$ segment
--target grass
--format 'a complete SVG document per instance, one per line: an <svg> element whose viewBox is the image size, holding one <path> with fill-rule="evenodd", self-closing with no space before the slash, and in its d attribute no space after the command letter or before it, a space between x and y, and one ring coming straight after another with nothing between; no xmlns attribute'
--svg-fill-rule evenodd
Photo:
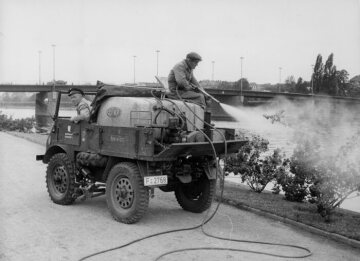
<svg viewBox="0 0 360 261"><path fill-rule="evenodd" d="M316 212L316 205L308 203L304 203L292 202L285 200L283 195L275 195L268 191L264 191L261 193L257 193L253 191L246 185L227 182L225 183L224 196L225 199L231 200L240 206L245 206L257 209L296 221L331 233L335 233L352 239L360 241L360 213L338 208L331 217L331 222L325 222L323 218Z"/></svg>

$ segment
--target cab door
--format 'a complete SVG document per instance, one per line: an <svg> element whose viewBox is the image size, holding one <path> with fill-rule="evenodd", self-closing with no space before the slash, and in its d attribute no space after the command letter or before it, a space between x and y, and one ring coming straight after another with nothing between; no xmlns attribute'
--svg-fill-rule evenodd
<svg viewBox="0 0 360 261"><path fill-rule="evenodd" d="M60 143L79 146L80 144L81 133L80 132L80 124L78 124L74 123L67 119L59 119L58 122L57 126L58 130L58 136L57 138Z"/></svg>

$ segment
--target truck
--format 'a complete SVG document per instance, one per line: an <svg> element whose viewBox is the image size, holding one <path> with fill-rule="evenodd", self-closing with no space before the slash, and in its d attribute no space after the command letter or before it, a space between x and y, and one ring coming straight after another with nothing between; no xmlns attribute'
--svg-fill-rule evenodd
<svg viewBox="0 0 360 261"><path fill-rule="evenodd" d="M128 224L136 223L145 215L151 198L157 188L165 192L173 192L178 203L184 210L196 213L201 213L209 208L215 196L217 178L223 174L219 165L219 158L226 153L236 153L247 141L235 139L234 129L216 129L211 121L211 113L203 107L189 101L168 99L164 88L152 88L133 86L118 86L99 83L97 93L86 92L90 95L95 95L90 120L73 123L68 116L61 114L61 102L66 92L58 92L53 124L46 143L45 153L35 158L47 164L46 177L46 187L51 200L56 204L65 205L73 204L76 199L83 200L105 195L108 209L115 220Z"/></svg>

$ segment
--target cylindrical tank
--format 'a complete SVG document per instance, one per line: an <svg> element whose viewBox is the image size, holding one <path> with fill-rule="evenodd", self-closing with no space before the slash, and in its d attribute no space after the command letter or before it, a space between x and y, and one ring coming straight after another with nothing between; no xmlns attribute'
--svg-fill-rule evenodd
<svg viewBox="0 0 360 261"><path fill-rule="evenodd" d="M196 129L193 125L202 130L204 126L203 122L204 118L204 109L199 105L192 103L186 103L191 109L190 111L181 100L173 100L170 102L166 100L162 100L162 104L154 98L138 97L110 97L102 104L98 114L97 123L103 126L132 127L142 126L145 127L150 127L155 124L160 125L167 126L168 124L170 114L163 109L157 117L156 116L159 112L161 105L167 109L179 113L178 107L186 116L186 117L191 123L187 122L187 131L193 131ZM194 114L195 112L199 119ZM156 123L154 121L156 117ZM176 107L173 103L177 105Z"/></svg>

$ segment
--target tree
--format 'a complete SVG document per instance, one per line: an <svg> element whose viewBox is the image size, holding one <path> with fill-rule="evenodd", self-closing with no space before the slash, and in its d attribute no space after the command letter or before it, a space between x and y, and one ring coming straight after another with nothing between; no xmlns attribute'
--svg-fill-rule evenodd
<svg viewBox="0 0 360 261"><path fill-rule="evenodd" d="M234 83L236 84L234 85L236 90L240 90L241 88L241 83L242 85L242 90L251 90L250 85L247 79L245 78L243 78L241 79ZM241 82L242 80L242 84Z"/></svg>
<svg viewBox="0 0 360 261"><path fill-rule="evenodd" d="M338 95L338 86L336 76L336 66L333 65L333 53L331 53L328 58L325 64L324 69L323 79L322 90L323 93L331 95Z"/></svg>
<svg viewBox="0 0 360 261"><path fill-rule="evenodd" d="M346 96L348 95L350 91L350 87L348 84L348 77L349 75L347 71L346 70L342 70L340 71L336 71L336 76L335 76L337 81L338 89L338 95L342 96Z"/></svg>
<svg viewBox="0 0 360 261"><path fill-rule="evenodd" d="M316 64L315 62L314 70L312 78L313 84L313 91L314 93L318 93L320 92L322 87L323 75L324 67L322 62L322 58L321 54L319 54L316 59Z"/></svg>
<svg viewBox="0 0 360 261"><path fill-rule="evenodd" d="M344 96L349 94L349 87L352 87L348 83L348 72L345 70L340 70L339 72L333 62L334 55L331 53L328 58L324 66L322 63L322 56L319 54L317 57L312 78L314 93L321 93L331 95L340 95Z"/></svg>
<svg viewBox="0 0 360 261"><path fill-rule="evenodd" d="M295 92L298 93L305 93L305 94L309 93L311 89L310 84L310 82L304 81L303 80L301 77L299 77L297 82L295 86Z"/></svg>
<svg viewBox="0 0 360 261"><path fill-rule="evenodd" d="M296 85L295 78L292 74L291 76L288 76L285 81L285 84L282 91L295 92L295 87Z"/></svg>

